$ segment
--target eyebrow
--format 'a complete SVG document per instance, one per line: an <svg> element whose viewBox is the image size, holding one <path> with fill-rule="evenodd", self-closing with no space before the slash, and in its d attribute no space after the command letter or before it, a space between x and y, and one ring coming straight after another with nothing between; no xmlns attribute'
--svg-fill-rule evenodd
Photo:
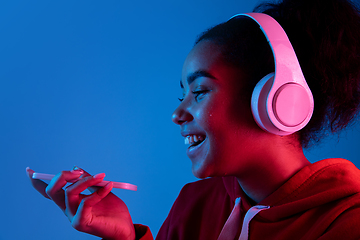
<svg viewBox="0 0 360 240"><path fill-rule="evenodd" d="M216 79L213 75L206 71L200 70L198 71L197 71L193 73L188 76L187 75L187 79L188 85L189 85L198 78L201 77L205 77L213 79L217 80ZM183 88L184 88L184 87L181 80L180 81L180 87Z"/></svg>

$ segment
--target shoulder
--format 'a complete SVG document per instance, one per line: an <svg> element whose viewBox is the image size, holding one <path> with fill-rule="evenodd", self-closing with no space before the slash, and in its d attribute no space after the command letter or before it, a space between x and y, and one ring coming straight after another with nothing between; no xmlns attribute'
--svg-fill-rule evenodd
<svg viewBox="0 0 360 240"><path fill-rule="evenodd" d="M218 197L224 198L224 196L228 195L223 182L222 178L218 177L214 178L209 178L186 184L181 190L173 206L181 205L181 207L186 207L183 204L187 207L191 207L198 204L198 202L203 202L201 203L212 201L218 201Z"/></svg>
<svg viewBox="0 0 360 240"><path fill-rule="evenodd" d="M221 177L217 178L211 178L198 181L186 184L182 189L179 194L173 205L171 210L170 215L177 215L177 217L183 217L185 218L196 215L196 214L201 215L205 212L209 213L209 209L213 209L220 206L227 209L230 205L230 198L227 192Z"/></svg>
<svg viewBox="0 0 360 240"><path fill-rule="evenodd" d="M319 165L323 167L320 171L322 177L319 176L317 182L322 187L322 191L328 193L327 199L334 199L333 207L331 208L325 206L323 207L328 209L326 210L328 219L333 219L326 231L319 239L360 239L360 229L357 227L360 226L360 170L351 162L347 160L338 158L336 159L329 159L320 161Z"/></svg>
<svg viewBox="0 0 360 240"><path fill-rule="evenodd" d="M360 222L360 193L354 195L348 198L347 202L348 208L339 215L337 217L332 223L324 234L320 239L322 240L333 239L347 239L351 240L360 239L360 228L359 230Z"/></svg>
<svg viewBox="0 0 360 240"><path fill-rule="evenodd" d="M217 236L220 232L223 225L232 209L232 206L229 194L227 192L222 177L210 178L186 184L181 190L170 211L157 236L156 240L165 239L211 239L211 236Z"/></svg>
<svg viewBox="0 0 360 240"><path fill-rule="evenodd" d="M184 186L181 191L180 194L183 194L196 191L195 192L198 194L200 194L207 193L208 191L212 191L215 189L219 191L223 190L226 191L224 185L223 181L221 177L215 177L213 178L209 178L193 182L189 183L185 185Z"/></svg>

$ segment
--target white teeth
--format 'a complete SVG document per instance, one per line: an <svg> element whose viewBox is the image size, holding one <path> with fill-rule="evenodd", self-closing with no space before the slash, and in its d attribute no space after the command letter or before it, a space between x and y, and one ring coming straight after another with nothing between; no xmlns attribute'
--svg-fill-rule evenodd
<svg viewBox="0 0 360 240"><path fill-rule="evenodd" d="M199 135L200 136L196 135L189 135L185 137L185 144L189 144L191 145L199 141L203 141L204 139L204 137Z"/></svg>

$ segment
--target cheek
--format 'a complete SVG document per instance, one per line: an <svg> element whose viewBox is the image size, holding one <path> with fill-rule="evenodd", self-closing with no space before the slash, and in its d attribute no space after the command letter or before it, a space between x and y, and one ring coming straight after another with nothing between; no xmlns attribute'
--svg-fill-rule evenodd
<svg viewBox="0 0 360 240"><path fill-rule="evenodd" d="M199 124L204 130L208 132L209 131L211 132L214 128L219 127L220 127L221 123L223 120L223 113L219 104L213 101L208 101L203 103L201 107L196 111L195 117L197 120Z"/></svg>
<svg viewBox="0 0 360 240"><path fill-rule="evenodd" d="M238 95L229 95L224 96L217 96L216 101L213 101L213 103L209 103L207 107L203 109L202 116L202 120L204 123L204 129L208 134L212 136L214 141L216 141L216 144L227 144L232 145L241 138L241 139L247 135L251 132L256 132L261 130L257 125L253 118L249 101L243 97L238 97Z"/></svg>
<svg viewBox="0 0 360 240"><path fill-rule="evenodd" d="M252 114L251 107L251 96L248 96L241 93L233 93L232 97L228 102L226 110L224 110L224 118L225 116L228 120L230 125L241 127L243 129L245 128L252 129L257 126Z"/></svg>
<svg viewBox="0 0 360 240"><path fill-rule="evenodd" d="M230 111L229 107L223 102L217 101L209 101L202 109L198 111L198 118L199 124L203 129L206 133L210 140L212 146L218 146L224 143L226 138L229 133L229 129L231 133L232 126L229 125L229 121Z"/></svg>

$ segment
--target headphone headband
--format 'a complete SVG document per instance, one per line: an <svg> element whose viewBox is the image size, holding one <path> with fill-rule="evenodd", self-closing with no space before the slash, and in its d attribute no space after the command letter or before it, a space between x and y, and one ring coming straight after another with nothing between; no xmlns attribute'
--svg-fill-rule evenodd
<svg viewBox="0 0 360 240"><path fill-rule="evenodd" d="M252 108L254 117L259 126L265 130L278 135L287 135L297 131L304 127L309 121L312 115L314 104L312 93L305 79L294 50L285 32L279 23L270 16L262 13L247 13L234 15L231 19L239 17L246 17L252 19L257 23L264 34L273 52L275 67L275 74L267 75L265 80L260 80L254 91L252 99ZM260 99L264 99L265 103L259 103ZM290 100L289 104L286 100ZM266 93L264 93L266 87Z"/></svg>
<svg viewBox="0 0 360 240"><path fill-rule="evenodd" d="M243 14L238 14L234 15L231 19L241 16L247 17L252 19L257 23L264 34L272 50L274 58L275 68L275 76L278 71L281 72L281 76L287 79L291 79L295 82L303 84L303 83L307 84L303 74L300 67L297 57L288 37L283 29L279 23L275 19L270 16L266 14L260 13L247 13ZM277 79L275 79L276 84Z"/></svg>

